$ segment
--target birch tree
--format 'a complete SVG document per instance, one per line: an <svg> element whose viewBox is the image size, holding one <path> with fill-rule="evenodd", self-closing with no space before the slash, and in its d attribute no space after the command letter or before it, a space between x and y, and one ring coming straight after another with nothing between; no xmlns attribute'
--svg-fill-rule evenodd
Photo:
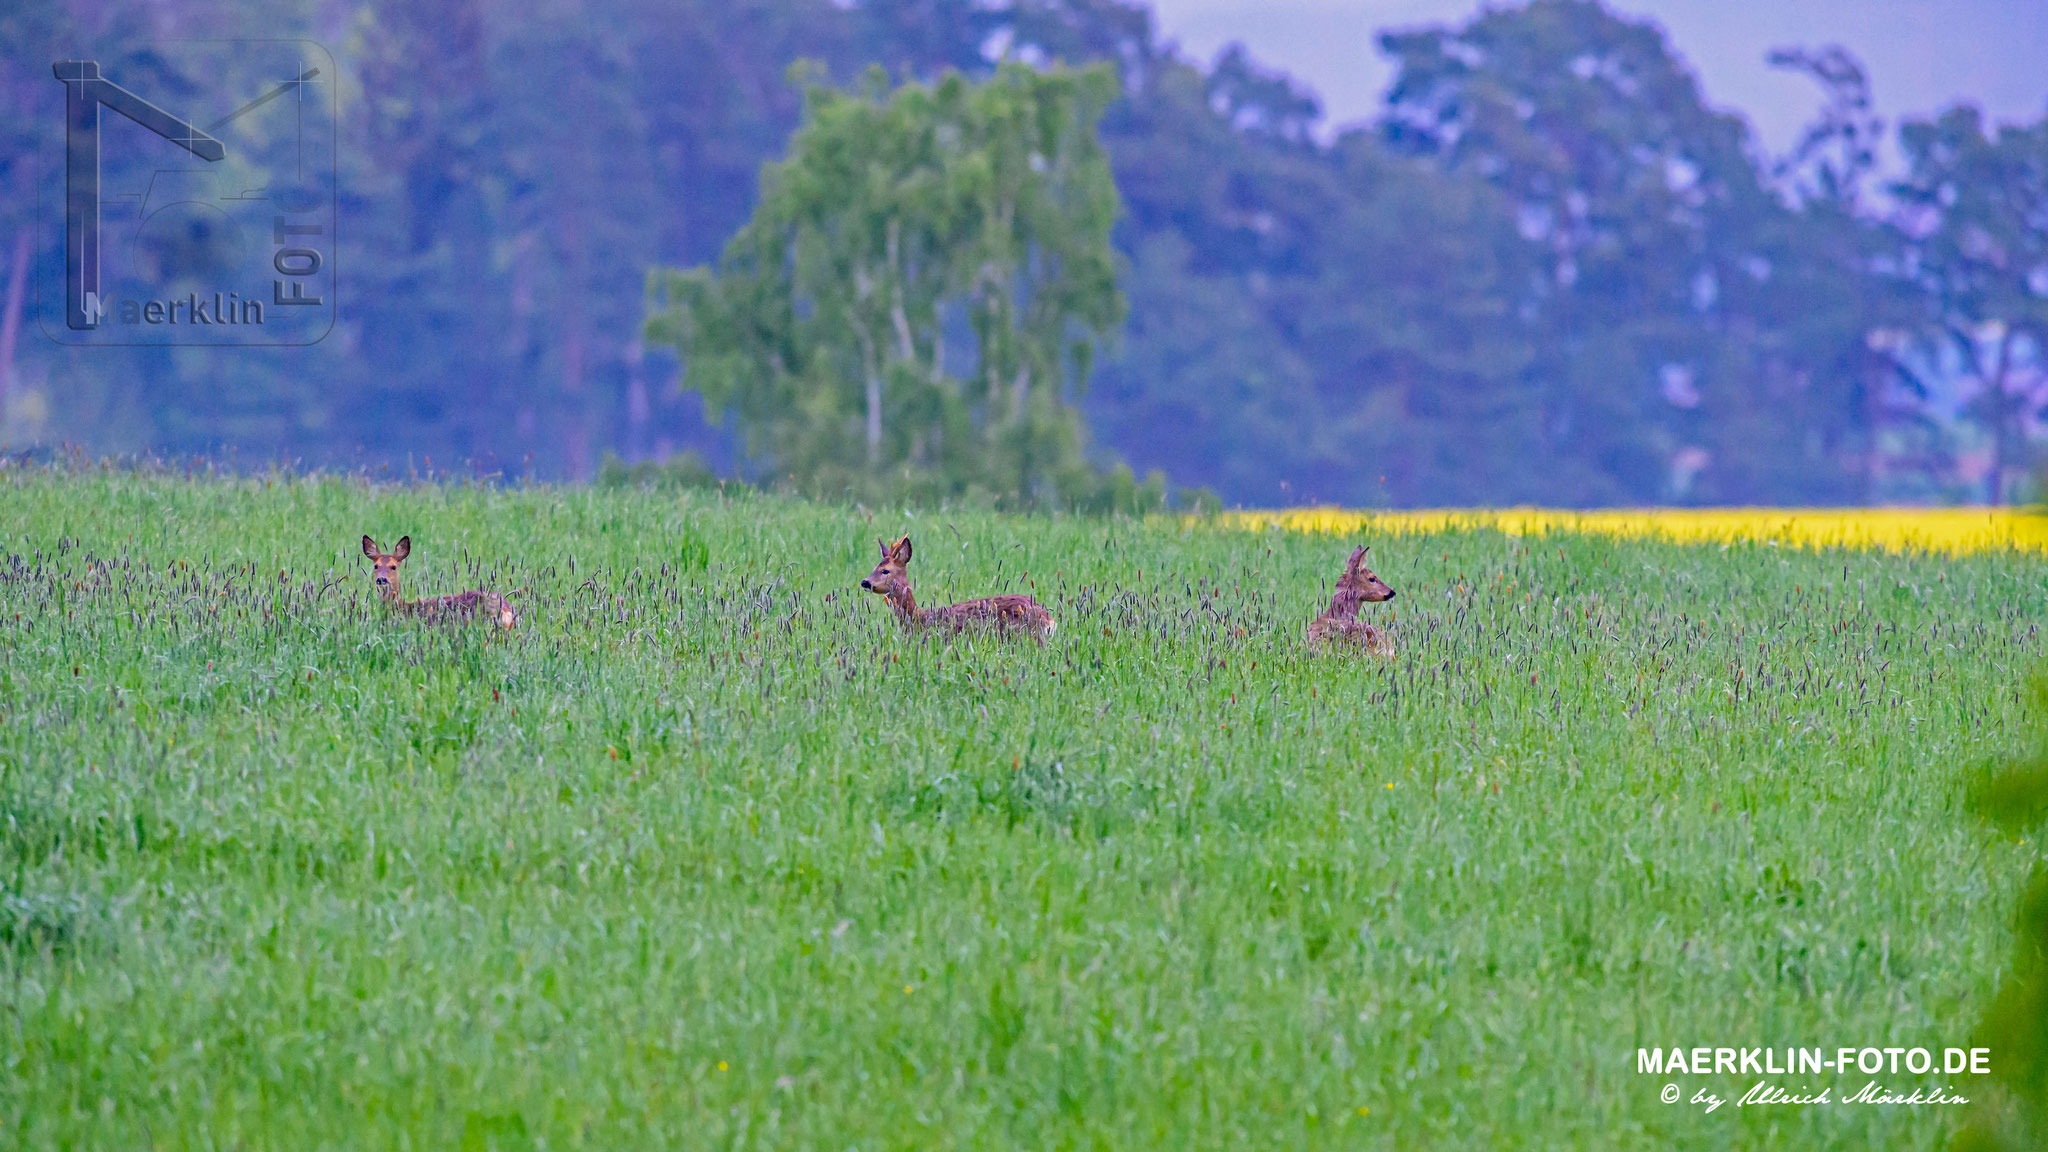
<svg viewBox="0 0 2048 1152"><path fill-rule="evenodd" d="M1031 503L1058 500L1085 477L1079 421L1068 402L1085 381L1095 348L1124 318L1110 237L1118 200L1094 126L1115 90L1107 69L1037 71L1012 63L979 85L951 72L932 84L890 85L877 69L852 93L813 85L786 160L765 166L758 207L714 267L655 271L650 280L649 341L674 345L685 364L684 386L700 389L711 412L735 416L751 455L769 474L839 491L919 490L948 495L978 490Z"/></svg>

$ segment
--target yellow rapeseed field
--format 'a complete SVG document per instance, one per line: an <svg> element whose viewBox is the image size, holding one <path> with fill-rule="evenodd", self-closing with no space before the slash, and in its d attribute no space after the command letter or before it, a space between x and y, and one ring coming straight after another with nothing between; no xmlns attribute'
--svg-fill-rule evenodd
<svg viewBox="0 0 2048 1152"><path fill-rule="evenodd" d="M1379 511L1318 508L1223 513L1221 520L1230 526L1259 530L1273 525L1289 530L1366 538L1468 528L1493 528L1516 536L1564 532L1660 538L1689 543L1764 542L1803 548L1841 547L1902 552L1920 551L1954 555L2009 549L2048 553L2048 516L2009 508L1657 508L1569 511L1533 508Z"/></svg>

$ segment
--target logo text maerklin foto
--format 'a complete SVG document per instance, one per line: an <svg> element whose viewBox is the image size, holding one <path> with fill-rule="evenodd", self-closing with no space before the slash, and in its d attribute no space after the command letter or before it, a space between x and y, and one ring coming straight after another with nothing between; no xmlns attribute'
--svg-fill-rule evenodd
<svg viewBox="0 0 2048 1152"><path fill-rule="evenodd" d="M335 315L335 68L324 48L307 41L157 41L147 67L136 64L131 85L110 60L57 59L52 72L64 89L62 155L43 166L41 227L62 229L62 267L40 270L38 312L46 335L66 344L301 345L315 343L331 330ZM169 71L208 87L178 95L175 105L147 88Z"/></svg>

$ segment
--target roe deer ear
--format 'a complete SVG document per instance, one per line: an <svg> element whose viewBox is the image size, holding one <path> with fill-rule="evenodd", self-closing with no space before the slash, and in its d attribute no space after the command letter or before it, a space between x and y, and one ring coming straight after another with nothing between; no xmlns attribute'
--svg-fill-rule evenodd
<svg viewBox="0 0 2048 1152"><path fill-rule="evenodd" d="M1369 552L1369 547L1361 546L1353 551L1347 559L1346 571L1355 571L1362 567L1365 558Z"/></svg>
<svg viewBox="0 0 2048 1152"><path fill-rule="evenodd" d="M884 538L877 538L877 542L879 550L886 558L891 551L891 546Z"/></svg>
<svg viewBox="0 0 2048 1152"><path fill-rule="evenodd" d="M366 534L362 537L361 545L364 554L374 560L380 555L380 551L371 537Z"/></svg>
<svg viewBox="0 0 2048 1152"><path fill-rule="evenodd" d="M399 561L403 561L409 556L410 546L409 534L399 539L392 554L393 558Z"/></svg>
<svg viewBox="0 0 2048 1152"><path fill-rule="evenodd" d="M910 538L906 533L891 549L892 556L904 563L909 562L912 557L912 547Z"/></svg>

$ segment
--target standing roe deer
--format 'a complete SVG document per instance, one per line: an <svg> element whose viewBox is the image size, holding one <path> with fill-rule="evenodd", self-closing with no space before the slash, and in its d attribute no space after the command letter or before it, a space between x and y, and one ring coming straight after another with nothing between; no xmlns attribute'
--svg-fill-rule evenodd
<svg viewBox="0 0 2048 1152"><path fill-rule="evenodd" d="M1328 607L1306 627L1306 641L1312 649L1328 644L1355 646L1379 655L1390 656L1393 652L1392 636L1384 627L1359 620L1357 616L1362 603L1389 601L1396 593L1364 564L1369 547L1359 547L1350 555Z"/></svg>
<svg viewBox="0 0 2048 1152"><path fill-rule="evenodd" d="M938 628L958 633L970 630L988 630L1004 636L1013 632L1028 633L1042 640L1055 632L1057 625L1045 608L1028 595L1002 595L926 609L917 608L906 570L912 555L911 539L906 535L893 544L878 540L883 558L870 575L861 582L860 588L883 595L907 630Z"/></svg>
<svg viewBox="0 0 2048 1152"><path fill-rule="evenodd" d="M490 619L503 628L512 628L517 622L517 613L502 596L487 590L475 589L452 595L405 601L400 594L399 567L410 554L410 535L400 537L392 553L383 553L370 536L364 535L361 544L364 554L372 560L375 584L386 605L395 611L432 620L474 619L480 616Z"/></svg>

